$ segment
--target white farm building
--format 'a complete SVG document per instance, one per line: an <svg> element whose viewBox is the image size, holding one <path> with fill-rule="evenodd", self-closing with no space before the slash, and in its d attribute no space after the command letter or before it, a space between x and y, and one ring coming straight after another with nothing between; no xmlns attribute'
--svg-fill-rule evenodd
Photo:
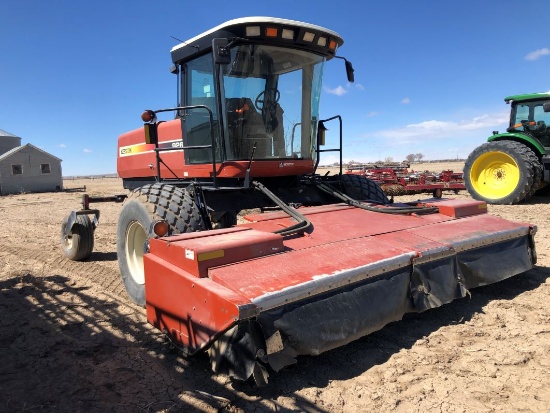
<svg viewBox="0 0 550 413"><path fill-rule="evenodd" d="M61 164L62 160L46 152L31 144L21 145L21 138L8 132L4 131L0 129L0 195L15 193L32 192L46 192L62 190L63 185Z"/></svg>

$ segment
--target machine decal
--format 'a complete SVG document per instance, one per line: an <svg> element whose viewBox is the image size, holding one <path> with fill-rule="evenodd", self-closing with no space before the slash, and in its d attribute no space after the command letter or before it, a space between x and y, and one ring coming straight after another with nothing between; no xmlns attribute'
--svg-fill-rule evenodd
<svg viewBox="0 0 550 413"><path fill-rule="evenodd" d="M208 252L198 254L197 257L198 261L204 261L213 259L217 258L221 258L225 256L225 251L223 250L218 250L214 251Z"/></svg>
<svg viewBox="0 0 550 413"><path fill-rule="evenodd" d="M119 157L131 156L145 153L150 152L154 152L155 146L154 144L139 143L141 144L130 145L119 148ZM183 148L183 143L181 139L180 139L159 143L158 146L159 149L174 148Z"/></svg>

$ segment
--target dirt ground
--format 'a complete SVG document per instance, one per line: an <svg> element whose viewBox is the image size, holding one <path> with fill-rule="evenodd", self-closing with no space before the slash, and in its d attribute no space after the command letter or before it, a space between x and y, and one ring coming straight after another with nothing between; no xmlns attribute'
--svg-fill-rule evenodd
<svg viewBox="0 0 550 413"><path fill-rule="evenodd" d="M530 271L497 284L473 290L471 296L434 310L409 316L351 344L315 357L301 357L297 364L271 376L269 386L261 388L212 373L206 356L184 358L155 330L147 324L144 310L132 304L127 298L118 273L115 239L116 223L121 204L100 204L101 216L92 257L84 263L68 261L61 252L59 237L61 220L70 210L79 208L81 192L4 195L0 200L0 412L29 411L84 412L218 412L364 412L368 411L417 412L550 412L550 220L549 198L535 197L525 204L513 206L489 206L490 213L512 220L528 222L538 225L537 241L538 265ZM67 188L86 186L90 194L101 195L124 193L120 179L64 181ZM433 165L415 165L416 170L461 169L461 164ZM444 196L468 197L466 192ZM429 196L417 196L396 199L406 200Z"/></svg>

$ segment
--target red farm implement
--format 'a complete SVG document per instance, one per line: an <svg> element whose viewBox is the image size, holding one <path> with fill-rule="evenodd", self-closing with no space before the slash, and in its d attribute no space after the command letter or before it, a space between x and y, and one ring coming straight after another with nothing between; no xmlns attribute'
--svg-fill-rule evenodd
<svg viewBox="0 0 550 413"><path fill-rule="evenodd" d="M445 170L441 172L421 171L410 170L410 164L371 164L353 165L346 170L346 174L356 174L364 176L380 185L383 190L387 195L396 196L410 194L431 193L435 198L440 198L444 190L458 193L458 191L466 189L463 180L463 173L450 170Z"/></svg>

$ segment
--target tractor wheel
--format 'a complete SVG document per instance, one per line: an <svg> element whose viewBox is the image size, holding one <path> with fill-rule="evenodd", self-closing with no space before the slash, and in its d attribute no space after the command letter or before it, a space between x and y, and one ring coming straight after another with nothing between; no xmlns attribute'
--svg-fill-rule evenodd
<svg viewBox="0 0 550 413"><path fill-rule="evenodd" d="M61 227L61 243L64 254L70 259L76 261L82 261L88 259L93 251L94 241L94 229L91 221L87 215L77 215L74 223L68 236L65 235L65 231L69 217L66 217L63 221Z"/></svg>
<svg viewBox="0 0 550 413"><path fill-rule="evenodd" d="M541 184L543 175L543 165L539 160L536 154L532 151L530 152L529 158L534 174L533 180L533 184L531 189L525 198L526 201L533 196L538 190L542 188Z"/></svg>
<svg viewBox="0 0 550 413"><path fill-rule="evenodd" d="M150 225L156 220L165 220L169 225L169 234L178 234L204 230L205 226L197 206L194 201L186 190L170 185L165 185L156 183L143 186L133 191L125 201L120 214L117 229L117 252L120 271L123 283L130 298L137 304L143 306L145 305L145 279L143 259L149 237Z"/></svg>
<svg viewBox="0 0 550 413"><path fill-rule="evenodd" d="M382 186L382 188L384 192L387 196L399 196L404 195L407 193L403 185L399 184L386 184Z"/></svg>
<svg viewBox="0 0 550 413"><path fill-rule="evenodd" d="M441 188L435 188L432 192L432 196L435 198L442 198L442 194L443 192Z"/></svg>
<svg viewBox="0 0 550 413"><path fill-rule="evenodd" d="M387 196L381 187L375 182L361 175L349 174L342 174L340 178L344 193L354 199L362 201L371 201L382 204L389 204L390 202Z"/></svg>
<svg viewBox="0 0 550 413"><path fill-rule="evenodd" d="M533 160L536 156L532 150L523 144L512 141L496 141L486 143L475 149L466 160L464 168L464 180L466 188L473 198L492 204L516 204L524 200L531 193L537 173Z"/></svg>

